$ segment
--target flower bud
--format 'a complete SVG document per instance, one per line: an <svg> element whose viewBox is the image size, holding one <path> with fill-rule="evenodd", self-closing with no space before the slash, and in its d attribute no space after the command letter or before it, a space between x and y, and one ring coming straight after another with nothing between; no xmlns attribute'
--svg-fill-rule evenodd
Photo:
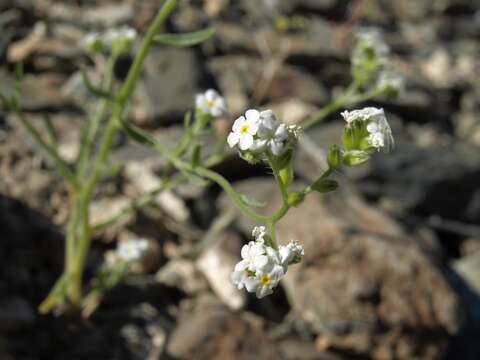
<svg viewBox="0 0 480 360"><path fill-rule="evenodd" d="M343 162L344 165L349 166L357 166L362 164L369 160L370 156L367 152L359 150L351 150L344 153Z"/></svg>
<svg viewBox="0 0 480 360"><path fill-rule="evenodd" d="M305 193L303 192L293 192L288 194L287 201L288 205L296 207L303 202L303 201L305 197Z"/></svg>
<svg viewBox="0 0 480 360"><path fill-rule="evenodd" d="M342 153L340 148L336 145L331 145L328 151L327 160L328 164L331 169L335 169L341 164L342 160Z"/></svg>
<svg viewBox="0 0 480 360"><path fill-rule="evenodd" d="M338 184L336 181L331 179L320 178L314 182L311 186L312 189L318 192L323 193L330 192L335 190L338 188Z"/></svg>

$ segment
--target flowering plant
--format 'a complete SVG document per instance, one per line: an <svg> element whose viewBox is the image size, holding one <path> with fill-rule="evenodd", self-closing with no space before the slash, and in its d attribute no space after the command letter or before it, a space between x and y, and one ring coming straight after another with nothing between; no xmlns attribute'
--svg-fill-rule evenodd
<svg viewBox="0 0 480 360"><path fill-rule="evenodd" d="M300 242L292 241L286 245L279 245L275 231L276 224L292 207L299 206L307 195L313 192L325 193L337 189L338 183L330 177L342 166L355 166L364 163L379 150L390 151L394 144L392 134L383 110L370 107L341 113L346 122L341 145L332 145L328 150L328 169L315 181L300 191L289 190L294 178L293 167L295 153L301 133L339 110L378 96L395 96L401 92L401 80L388 69L388 48L377 33L370 31L361 33L355 44L352 59L352 84L340 95L323 108L299 124L288 126L280 121L271 110L250 109L235 120L228 137L220 139L249 163L264 163L271 169L282 198L282 206L269 216L257 213L252 200L237 192L227 179L211 169L227 156L224 149L208 157L202 156L202 147L197 138L210 128L216 119L228 115L226 100L215 90L209 89L195 98L195 112L186 114L184 135L174 148L167 148L155 138L127 121L125 111L143 67L143 63L151 48L157 43L176 46L188 46L202 42L214 34L213 28L186 34L159 34L160 28L176 7L178 0L166 0L145 35L124 82L118 90L114 85L113 74L115 65L121 55L133 51L137 36L136 30L126 27L89 35L82 44L91 56L106 57L101 85L93 85L84 69L82 73L85 87L99 99L98 111L85 129L81 148L75 163L69 163L59 154L52 126L49 138L45 139L20 110L20 94L18 85L10 97L1 97L4 107L16 114L20 121L50 157L59 173L68 185L70 201L70 214L66 232L65 269L63 273L39 308L41 312L83 310L85 315L91 313L99 302L104 292L117 284L128 270L131 264L141 259L150 247L147 241L139 239L120 243L116 252L108 258L88 287L89 291L84 292L83 270L92 238L116 222L155 199L161 191L191 180L193 176L217 183L226 193L242 213L257 224L252 233L254 240L243 246L240 260L232 270L230 280L239 289L245 289L260 298L270 294L291 266L303 260L304 250ZM99 224L92 224L90 205L101 176L105 173L114 138L121 130L132 139L156 150L165 158L174 171L155 189L143 195L116 215ZM21 78L21 66L17 76Z"/></svg>

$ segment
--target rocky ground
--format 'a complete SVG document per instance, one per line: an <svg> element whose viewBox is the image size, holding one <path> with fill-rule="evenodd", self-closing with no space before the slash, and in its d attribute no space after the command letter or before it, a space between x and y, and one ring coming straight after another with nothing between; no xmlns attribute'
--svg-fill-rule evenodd
<svg viewBox="0 0 480 360"><path fill-rule="evenodd" d="M291 269L277 292L261 301L234 290L227 277L252 226L216 187L184 186L162 194L156 202L95 240L87 264L87 278L100 265L104 252L115 247L117 240L134 235L148 238L155 250L120 286L108 293L100 308L87 320L39 315L36 309L61 271L63 256L63 230L67 217L66 189L48 161L14 118L0 111L0 359L287 359L480 359L480 131L480 82L480 3L466 0L368 0L358 1L336 0L206 0L184 2L167 25L168 31L193 31L212 24L218 29L215 38L193 48L156 48L150 55L129 112L129 119L172 145L181 133L181 115L191 107L195 93L209 87L217 88L227 97L230 121L251 106L274 109L286 122L296 123L320 107L349 82L349 53L353 29L360 24L379 25L392 49L394 66L406 79L407 91L400 100L370 102L386 109L398 144L393 154L376 156L369 165L336 175L342 189L328 196L313 196L279 222L279 239L297 238L305 247L306 260ZM66 158L74 159L91 100L82 88L77 67L90 63L79 44L86 32L127 23L144 33L161 0L0 1L0 93L12 87L14 62L24 61L26 74L22 82L22 106L32 123L42 127L42 119L49 116L60 134L60 149ZM91 210L95 219L110 213L155 184L165 163L156 155L119 136L112 159L115 181L102 183ZM306 133L298 148L297 183L314 180L324 166L325 147L338 139L343 124L337 114ZM267 211L278 206L279 198L264 170L233 159L217 167L239 190L267 203ZM115 71L120 82L132 59L125 57Z"/></svg>

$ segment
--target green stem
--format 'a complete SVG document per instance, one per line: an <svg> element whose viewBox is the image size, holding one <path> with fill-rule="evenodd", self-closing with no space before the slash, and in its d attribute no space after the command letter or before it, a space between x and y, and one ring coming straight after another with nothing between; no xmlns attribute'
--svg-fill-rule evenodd
<svg viewBox="0 0 480 360"><path fill-rule="evenodd" d="M355 93L358 89L358 84L354 81L344 92L344 93L328 104L323 108L313 115L300 123L301 128L305 129L305 130L326 119L330 115L334 112L348 104L353 105L354 103L349 100Z"/></svg>
<svg viewBox="0 0 480 360"><path fill-rule="evenodd" d="M103 98L96 112L95 116L90 123L87 130L79 156L77 171L77 176L80 181L86 173L89 158L94 146L94 142L100 127L102 121L106 115L111 100L107 98ZM108 60L106 66L104 84L106 91L110 93L112 90L114 67L117 59L115 56L111 56Z"/></svg>
<svg viewBox="0 0 480 360"><path fill-rule="evenodd" d="M254 211L245 204L239 195L225 178L219 174L211 170L201 167L190 168L190 166L185 170L187 170L195 173L200 176L208 179L218 184L227 194L238 208L248 217L255 222L264 224L268 222L270 218L259 214Z"/></svg>
<svg viewBox="0 0 480 360"><path fill-rule="evenodd" d="M311 127L324 120L331 114L341 108L344 104L340 99L339 97L337 100L331 102L319 111L300 123L300 127L305 130Z"/></svg>
<svg viewBox="0 0 480 360"><path fill-rule="evenodd" d="M272 170L273 174L281 193L284 205L285 204L286 204L288 200L288 193L287 189L280 176L279 170L275 164L275 160L273 159L272 155L268 154L267 155L268 162Z"/></svg>
<svg viewBox="0 0 480 360"><path fill-rule="evenodd" d="M266 225L268 229L270 236L271 241L268 241L267 244L275 249L278 249L278 244L276 238L276 234L275 223L272 221L271 221L266 224Z"/></svg>
<svg viewBox="0 0 480 360"><path fill-rule="evenodd" d="M270 218L270 219L274 224L278 222L288 211L290 207L287 203L283 203L285 204L273 214Z"/></svg>
<svg viewBox="0 0 480 360"><path fill-rule="evenodd" d="M80 201L79 222L80 229L78 242L75 251L76 255L75 262L71 270L71 282L69 290L69 297L73 305L79 305L81 300L82 288L82 280L83 268L92 237L92 229L90 228L89 213L89 206L93 192L106 164L115 136L120 128L120 120L123 115L124 108L133 91L142 69L143 63L151 47L154 43L154 38L163 24L177 4L177 0L167 0L160 10L145 36L140 49L130 69L124 84L115 100L114 106L104 134L101 140L100 148L93 167L91 175L87 180L80 194L79 201Z"/></svg>
<svg viewBox="0 0 480 360"><path fill-rule="evenodd" d="M67 163L61 158L56 149L56 148L44 141L42 137L36 128L30 124L18 107L15 107L13 110L23 125L35 140L47 153L53 160L59 172L67 182L73 186L74 188L78 188L79 185L76 178L74 174L70 169Z"/></svg>
<svg viewBox="0 0 480 360"><path fill-rule="evenodd" d="M120 92L118 100L121 104L125 104L130 97L142 69L143 63L151 47L154 43L155 35L159 32L160 28L175 8L177 4L178 0L166 0L163 5L146 34L138 54L135 58L126 79L125 84Z"/></svg>

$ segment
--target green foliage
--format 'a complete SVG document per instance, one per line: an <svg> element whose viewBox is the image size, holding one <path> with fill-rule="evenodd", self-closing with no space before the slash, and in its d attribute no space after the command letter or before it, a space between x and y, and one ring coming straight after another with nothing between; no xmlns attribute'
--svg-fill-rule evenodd
<svg viewBox="0 0 480 360"><path fill-rule="evenodd" d="M181 47L187 47L199 44L211 38L215 33L215 28L211 27L203 30L188 33L178 34L159 34L155 36L155 43L160 44Z"/></svg>

